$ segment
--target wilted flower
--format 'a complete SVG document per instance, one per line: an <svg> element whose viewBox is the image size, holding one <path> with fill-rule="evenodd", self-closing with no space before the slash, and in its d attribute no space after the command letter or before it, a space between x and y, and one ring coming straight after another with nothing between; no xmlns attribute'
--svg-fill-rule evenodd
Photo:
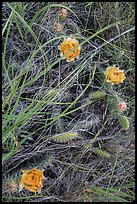
<svg viewBox="0 0 137 204"><path fill-rule="evenodd" d="M38 192L38 193L40 192L43 185L43 181L44 177L43 172L44 171L40 170L33 168L35 169L26 170L22 171L23 173L22 178L21 176L21 180L19 184L19 191L20 191L24 188L32 192L36 192L34 193Z"/></svg>
<svg viewBox="0 0 137 204"><path fill-rule="evenodd" d="M62 30L62 25L59 23L55 23L54 26L54 30L57 32L61 32Z"/></svg>
<svg viewBox="0 0 137 204"><path fill-rule="evenodd" d="M67 10L64 8L62 8L58 13L58 14L61 19L65 19L67 15Z"/></svg>
<svg viewBox="0 0 137 204"><path fill-rule="evenodd" d="M106 81L111 83L114 84L112 83L117 84L124 82L123 81L126 77L125 78L124 70L120 70L119 68L115 67L115 65L113 66L107 67L105 74L106 76Z"/></svg>
<svg viewBox="0 0 137 204"><path fill-rule="evenodd" d="M17 191L18 185L16 181L12 180L7 183L7 188L8 192L13 193Z"/></svg>
<svg viewBox="0 0 137 204"><path fill-rule="evenodd" d="M118 109L122 111L125 111L127 107L126 103L124 102L119 102L117 105Z"/></svg>
<svg viewBox="0 0 137 204"><path fill-rule="evenodd" d="M79 42L73 37L67 37L69 38L65 38L64 40L59 47L58 47L61 52L61 56L66 55L64 58L66 58L68 62L74 61L75 58L79 58L79 56L81 48L79 45ZM73 48L74 50L71 52L70 52ZM70 54L67 54L68 53Z"/></svg>

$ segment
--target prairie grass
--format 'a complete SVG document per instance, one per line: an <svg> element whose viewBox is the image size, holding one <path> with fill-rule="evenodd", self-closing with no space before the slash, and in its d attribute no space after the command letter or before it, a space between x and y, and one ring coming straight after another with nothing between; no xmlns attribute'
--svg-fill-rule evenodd
<svg viewBox="0 0 137 204"><path fill-rule="evenodd" d="M2 181L2 190L3 202L79 202L132 202L136 199L134 193L135 189L134 181L135 177L135 85L135 2L3 2L2 7L2 166L3 170ZM14 181L18 185L21 175L21 169L30 169L36 167L44 170L45 179L42 190L40 194L35 194L26 190L19 192L18 189L14 192L8 190L9 181ZM61 56L58 47L65 37L68 37L73 34L81 47L81 51L78 59L69 63ZM121 84L115 85L111 85L105 81L105 77L104 73L107 67L114 65L125 71L126 78ZM127 105L126 111L120 112L117 108L118 99L124 101ZM61 8L67 9L67 15L65 19L60 19L58 13ZM54 27L55 23L59 23L62 27L61 31L57 32Z"/></svg>

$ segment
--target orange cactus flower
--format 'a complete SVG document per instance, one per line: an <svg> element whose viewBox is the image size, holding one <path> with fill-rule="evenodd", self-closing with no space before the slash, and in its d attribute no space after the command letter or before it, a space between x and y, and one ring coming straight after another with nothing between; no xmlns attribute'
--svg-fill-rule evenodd
<svg viewBox="0 0 137 204"><path fill-rule="evenodd" d="M61 19L65 19L67 15L67 10L64 8L62 8L58 13L58 14Z"/></svg>
<svg viewBox="0 0 137 204"><path fill-rule="evenodd" d="M79 58L79 56L81 48L79 45L79 43L74 37L73 35L73 37L69 37L64 39L64 40L59 47L58 47L61 52L61 58L63 55L67 55L63 58L66 58L68 62L74 61L75 58ZM73 49L75 49L71 52L69 52ZM76 49L73 48L75 48L76 46ZM70 54L67 54L68 53Z"/></svg>
<svg viewBox="0 0 137 204"><path fill-rule="evenodd" d="M41 192L41 188L43 187L43 181L44 177L43 172L44 171L40 170L33 168L35 169L25 170L23 171L22 169L23 174L21 178L21 180L19 184L19 191L20 191L24 188L32 192L36 192L34 193L39 192L37 193Z"/></svg>
<svg viewBox="0 0 137 204"><path fill-rule="evenodd" d="M113 66L107 67L105 74L106 76L106 81L111 83L114 84L112 83L117 84L124 82L123 81L126 77L125 78L124 70L120 70L119 68L115 67L115 65Z"/></svg>
<svg viewBox="0 0 137 204"><path fill-rule="evenodd" d="M117 106L119 110L124 111L126 110L127 106L125 102L119 102Z"/></svg>

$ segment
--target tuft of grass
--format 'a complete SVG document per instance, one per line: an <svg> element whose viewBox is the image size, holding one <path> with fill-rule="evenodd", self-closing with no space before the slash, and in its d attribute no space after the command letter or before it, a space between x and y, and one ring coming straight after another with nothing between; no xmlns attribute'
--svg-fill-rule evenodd
<svg viewBox="0 0 137 204"><path fill-rule="evenodd" d="M97 197L98 195L98 202L104 201L103 200L104 198L107 202L110 199L111 202L130 202L130 198L131 200L133 199L134 201L135 197L135 196L130 194L128 191L127 193L123 192L124 189L128 190L127 189L124 185L122 186L117 187L117 186L113 188L103 188L95 186L91 186L84 190L84 192L83 192L86 197L94 202L96 196ZM135 184L131 182L131 183L128 184L129 187L131 187ZM90 194L90 196L87 196L87 194ZM92 199L91 197L92 194Z"/></svg>

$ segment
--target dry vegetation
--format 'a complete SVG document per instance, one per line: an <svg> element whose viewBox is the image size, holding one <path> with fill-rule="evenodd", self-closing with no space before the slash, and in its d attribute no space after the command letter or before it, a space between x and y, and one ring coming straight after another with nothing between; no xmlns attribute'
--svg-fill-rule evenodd
<svg viewBox="0 0 137 204"><path fill-rule="evenodd" d="M2 4L2 132L2 160L3 164L2 186L3 202L68 202L133 202L135 198L134 193L135 188L134 184L135 174L134 170L135 166L134 144L135 130L135 96L135 38L134 30L135 22L135 2L58 2L6 2ZM18 185L21 177L21 169L30 169L36 167L44 170L45 179L41 193L35 194L24 189L20 193ZM79 58L72 62L68 62L60 57L60 52L58 47L65 37L68 37L73 34L79 42L81 47ZM110 83L106 82L104 73L107 67L114 65L125 71L126 79L120 84L111 86ZM127 105L127 109L122 113L116 110L117 100L123 100ZM66 18L61 19L58 14L63 7L67 12Z"/></svg>

